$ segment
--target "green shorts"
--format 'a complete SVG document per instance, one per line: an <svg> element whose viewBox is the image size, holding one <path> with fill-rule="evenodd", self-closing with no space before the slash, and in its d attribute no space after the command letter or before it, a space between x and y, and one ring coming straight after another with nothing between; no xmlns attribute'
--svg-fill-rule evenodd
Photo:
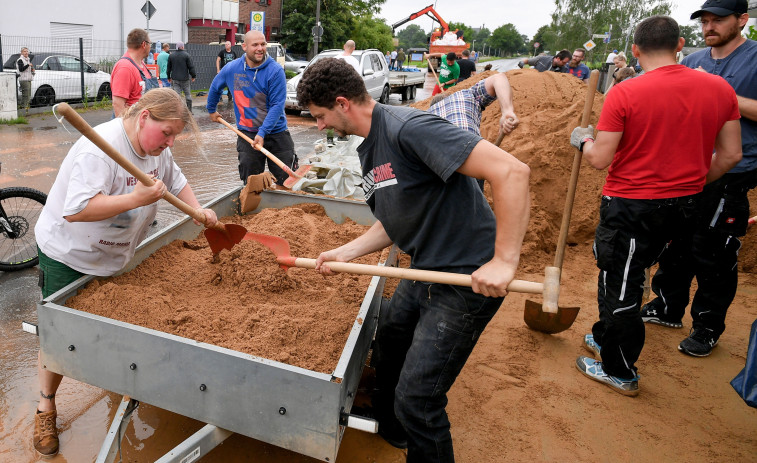
<svg viewBox="0 0 757 463"><path fill-rule="evenodd" d="M41 287L43 299L53 294L62 288L73 282L86 274L75 270L62 263L52 259L45 255L38 247L40 278L39 286Z"/></svg>

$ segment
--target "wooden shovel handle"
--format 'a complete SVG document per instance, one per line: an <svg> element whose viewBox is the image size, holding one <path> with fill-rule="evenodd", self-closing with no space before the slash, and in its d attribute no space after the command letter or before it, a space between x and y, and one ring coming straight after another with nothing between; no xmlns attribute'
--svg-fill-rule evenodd
<svg viewBox="0 0 757 463"><path fill-rule="evenodd" d="M576 149L568 187L566 201L561 224L554 264L554 267L561 269L564 257L565 246L566 244L575 196L582 158L582 154L580 150ZM590 121L599 73L597 69L590 74L581 121L581 127L584 128L588 127Z"/></svg>
<svg viewBox="0 0 757 463"><path fill-rule="evenodd" d="M443 93L444 89L445 90L440 81L431 63L427 61L427 66L430 70L431 69L433 75L436 80L438 85Z"/></svg>
<svg viewBox="0 0 757 463"><path fill-rule="evenodd" d="M502 141L505 135L504 131L500 130L499 133L499 134L495 142L494 141L495 146L500 147Z"/></svg>
<svg viewBox="0 0 757 463"><path fill-rule="evenodd" d="M304 178L294 172L279 159L262 146L255 145L255 142L235 127L220 117L218 121L233 131L239 136L248 142L255 149L260 151L290 176L299 179Z"/></svg>
<svg viewBox="0 0 757 463"><path fill-rule="evenodd" d="M324 262L333 271L346 273L389 277L436 283L471 287L472 283L471 275L434 271L380 266L332 261ZM543 284L536 282L513 280L508 286L508 291L537 294L541 294L543 290ZM297 267L315 269L316 259L300 258L292 258L284 262L288 265L293 264Z"/></svg>
<svg viewBox="0 0 757 463"><path fill-rule="evenodd" d="M147 186L151 186L155 183L150 176L140 170L131 162L126 158L101 136L75 111L66 103L60 103L55 106L55 111L60 114L75 128L85 137L93 143L118 164L142 183ZM181 200L170 192L166 192L164 199L194 219L204 224L206 220L204 213L192 207ZM221 231L226 231L222 223L218 222L212 227Z"/></svg>

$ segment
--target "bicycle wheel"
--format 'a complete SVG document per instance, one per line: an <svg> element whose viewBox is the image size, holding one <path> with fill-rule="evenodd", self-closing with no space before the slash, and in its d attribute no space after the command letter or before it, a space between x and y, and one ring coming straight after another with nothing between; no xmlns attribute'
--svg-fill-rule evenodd
<svg viewBox="0 0 757 463"><path fill-rule="evenodd" d="M0 234L0 271L11 271L23 269L35 266L38 262L37 246L34 228L40 215L47 198L45 194L37 190L23 187L0 188L0 204L10 225L16 236L13 240L4 232Z"/></svg>

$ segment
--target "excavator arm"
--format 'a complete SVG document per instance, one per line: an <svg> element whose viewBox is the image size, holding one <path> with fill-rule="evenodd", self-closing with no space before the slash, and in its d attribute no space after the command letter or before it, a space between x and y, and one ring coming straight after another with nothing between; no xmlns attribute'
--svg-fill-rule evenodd
<svg viewBox="0 0 757 463"><path fill-rule="evenodd" d="M400 26L421 16L425 15L439 22L441 29L441 36L450 31L447 23L443 20L433 7L433 5L430 5L417 12L412 14L408 17L391 25L393 35L395 30L395 29Z"/></svg>

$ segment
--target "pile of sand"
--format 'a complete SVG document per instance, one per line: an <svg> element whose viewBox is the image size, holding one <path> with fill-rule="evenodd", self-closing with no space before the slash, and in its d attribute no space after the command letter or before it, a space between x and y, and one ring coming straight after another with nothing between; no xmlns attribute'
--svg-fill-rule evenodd
<svg viewBox="0 0 757 463"><path fill-rule="evenodd" d="M575 152L569 143L571 131L579 124L585 101L586 85L571 75L530 70L514 70L506 73L512 87L515 112L520 120L520 126L504 138L501 147L528 165L531 170L531 207L529 227L524 242L521 264L522 271L534 271L552 264L565 204L565 198ZM599 217L598 211L602 188L607 170L596 170L583 161L581 168L568 238L568 246L592 241ZM754 226L743 240L744 245L740 255L740 270L747 272L757 272L757 226ZM484 112L481 125L481 136L492 142L496 141L501 110L495 101ZM465 80L448 91L452 93L472 86L480 80L498 72L488 71ZM596 91L590 124L596 127L605 97ZM757 214L757 190L750 193L753 215ZM430 98L411 105L425 111L430 105Z"/></svg>

